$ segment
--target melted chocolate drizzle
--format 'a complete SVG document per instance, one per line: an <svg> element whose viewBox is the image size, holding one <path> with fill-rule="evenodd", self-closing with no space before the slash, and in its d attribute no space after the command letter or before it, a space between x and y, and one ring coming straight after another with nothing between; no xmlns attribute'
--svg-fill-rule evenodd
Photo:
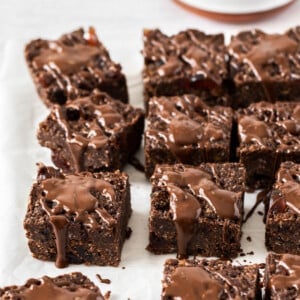
<svg viewBox="0 0 300 300"><path fill-rule="evenodd" d="M263 143L263 139L266 138L271 137L272 135L271 129L269 127L265 122L257 120L254 116L242 116L239 121L239 131L240 141L245 143L249 143L253 141L254 141L262 145Z"/></svg>
<svg viewBox="0 0 300 300"><path fill-rule="evenodd" d="M41 187L43 190L44 198L41 200L43 209L46 211L50 218L50 222L53 228L56 240L57 255L56 262L56 266L60 268L66 267L68 263L66 256L67 236L67 232L70 220L71 219L82 223L89 228L97 229L99 225L92 213L95 212L102 220L106 225L111 227L115 225L115 219L102 207L100 207L98 199L93 196L92 191L94 190L101 193L112 201L115 201L115 193L111 184L103 180L87 176L83 177L76 175L66 175L65 178L52 178L46 179L41 182Z"/></svg>
<svg viewBox="0 0 300 300"><path fill-rule="evenodd" d="M199 114L191 110L188 95L182 101L178 99L176 105L168 99L163 97L152 99L156 106L159 114L163 122L165 122L166 129L163 130L151 128L148 131L151 136L158 136L164 139L167 146L176 158L180 161L185 157L185 148L196 144L203 148L209 148L212 143L226 139L227 137L221 125L217 125L212 122L207 120ZM181 112L176 106L178 104L186 110L186 113ZM221 115L219 121L217 115L214 119L221 123ZM202 102L203 110L208 109Z"/></svg>
<svg viewBox="0 0 300 300"><path fill-rule="evenodd" d="M269 213L279 212L284 212L288 208L295 212L296 214L300 214L300 169L295 165L291 168L286 168L284 167L280 168L277 174L277 179L275 187L276 190L280 192L277 193L273 192L271 196Z"/></svg>
<svg viewBox="0 0 300 300"><path fill-rule="evenodd" d="M79 288L75 290L71 290L66 288L62 288L56 285L46 276L45 276L40 280L40 284L33 284L22 292L22 299L27 300L41 300L39 299L48 300L71 300L82 299L95 300L99 300L103 299L99 294L95 292L85 288Z"/></svg>
<svg viewBox="0 0 300 300"><path fill-rule="evenodd" d="M108 104L98 104L92 103L90 99L81 98L64 107L56 106L54 110L55 117L65 132L67 144L71 155L72 163L75 172L80 172L84 170L82 163L83 154L87 148L99 149L105 146L108 142L110 133L114 128L118 128L119 124L123 121L122 115L114 109L112 105ZM81 122L84 129L80 130L76 129ZM87 110L90 112L87 116L85 112Z"/></svg>
<svg viewBox="0 0 300 300"><path fill-rule="evenodd" d="M223 35L206 35L199 31L190 29L172 36L167 36L163 34L158 30L148 30L144 32L144 39L145 45L143 53L146 61L146 65L150 64L149 70L151 76L156 75L160 77L166 77L175 76L182 73L190 73L197 78L211 78L216 84L220 85L222 82L226 72L224 39Z"/></svg>
<svg viewBox="0 0 300 300"><path fill-rule="evenodd" d="M279 262L279 266L283 268L287 271L288 274L275 274L271 277L270 282L271 284L271 288L276 291L277 290L287 289L292 287L297 289L298 291L300 287L300 257L295 255L287 254L283 254L280 259Z"/></svg>
<svg viewBox="0 0 300 300"><path fill-rule="evenodd" d="M176 227L177 235L178 258L183 258L187 257L187 246L193 236L195 228L205 202L220 218L231 219L235 219L241 217L237 205L238 193L222 189L215 183L212 176L208 173L199 169L185 167L184 170L180 170L174 171L165 169L158 167L157 172L160 177L160 185L165 186L170 195L170 207Z"/></svg>
<svg viewBox="0 0 300 300"><path fill-rule="evenodd" d="M175 269L171 276L170 281L164 288L163 293L163 297L172 297L184 300L195 300L218 299L222 291L222 285L215 279L210 276L208 272L203 269L199 267L183 267L180 266Z"/></svg>

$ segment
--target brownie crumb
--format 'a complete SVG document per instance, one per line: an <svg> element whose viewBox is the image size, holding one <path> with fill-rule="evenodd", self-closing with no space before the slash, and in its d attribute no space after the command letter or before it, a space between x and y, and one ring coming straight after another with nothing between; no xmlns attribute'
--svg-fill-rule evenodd
<svg viewBox="0 0 300 300"><path fill-rule="evenodd" d="M239 254L241 255L239 256L243 256L242 257L247 255L243 252Z"/></svg>
<svg viewBox="0 0 300 300"><path fill-rule="evenodd" d="M257 214L263 216L264 214L262 211L258 211Z"/></svg>
<svg viewBox="0 0 300 300"><path fill-rule="evenodd" d="M250 251L250 252L245 253L248 255L254 255L254 251Z"/></svg>
<svg viewBox="0 0 300 300"><path fill-rule="evenodd" d="M125 235L126 239L129 239L132 233L132 229L129 227L127 227Z"/></svg>
<svg viewBox="0 0 300 300"><path fill-rule="evenodd" d="M100 274L96 274L96 276L99 280L100 282L106 284L110 284L111 282L111 280L109 279L102 278Z"/></svg>
<svg viewBox="0 0 300 300"><path fill-rule="evenodd" d="M123 270L127 268L125 267L124 265L122 268Z"/></svg>
<svg viewBox="0 0 300 300"><path fill-rule="evenodd" d="M247 241L251 242L252 240L253 239L249 236L245 239L247 239Z"/></svg>

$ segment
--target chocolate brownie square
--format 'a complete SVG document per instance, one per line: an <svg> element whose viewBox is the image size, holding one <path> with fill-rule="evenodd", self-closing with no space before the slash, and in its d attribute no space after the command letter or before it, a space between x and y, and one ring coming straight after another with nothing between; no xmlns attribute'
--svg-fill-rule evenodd
<svg viewBox="0 0 300 300"><path fill-rule="evenodd" d="M203 162L224 162L229 161L230 157L231 134L233 114L231 108L218 106L212 108L207 106L199 97L191 95L175 96L173 97L153 97L149 103L149 112L147 120L147 128L145 132L145 172L149 178L152 174L156 164L168 163L166 164L181 163L194 165L198 165Z"/></svg>
<svg viewBox="0 0 300 300"><path fill-rule="evenodd" d="M224 45L224 38L223 34L208 35L200 31L193 29L182 31L177 34L170 36L165 35L158 29L152 30L144 30L144 47L143 52L144 60L143 79L144 87L145 107L147 108L149 99L154 96L170 96L186 94L194 94L202 97L207 104L212 105L229 105L229 98L227 94L226 81L228 77L227 66L227 56L226 49Z"/></svg>
<svg viewBox="0 0 300 300"><path fill-rule="evenodd" d="M38 92L45 104L50 107L54 104L64 104L69 100L88 96L96 89L106 92L113 97L127 103L128 99L126 80L120 65L111 60L110 56L107 50L99 40L93 28L89 28L87 33L82 28L64 35L56 40L49 40L39 39L31 41L25 48L25 58Z"/></svg>
<svg viewBox="0 0 300 300"><path fill-rule="evenodd" d="M275 173L281 162L291 160L300 164L300 103L292 102L277 102L273 104L266 102L258 102L250 105L248 108L239 110L237 115L239 146L237 152L240 162L244 164L246 169L246 182L249 187L254 188L263 188L270 187L274 181Z"/></svg>
<svg viewBox="0 0 300 300"><path fill-rule="evenodd" d="M31 190L24 225L30 250L35 258L43 260L56 261L56 267L64 267L71 263L84 263L88 265L108 265L117 266L120 261L122 247L128 231L128 221L131 214L130 189L127 174L118 172L92 173L86 172L71 174L65 174L57 169L39 164L37 180Z"/></svg>
<svg viewBox="0 0 300 300"><path fill-rule="evenodd" d="M235 87L235 94L233 102L233 108L246 107L253 102L266 101L274 102L275 101L293 101L300 100L300 58L299 27L298 34L296 29L287 32L283 34L268 34L260 30L244 31L231 38L231 42L228 47L230 56L230 76Z"/></svg>
<svg viewBox="0 0 300 300"><path fill-rule="evenodd" d="M266 217L266 231L265 236L266 246L268 250L280 253L300 254L300 164L296 164L290 161L282 163L277 173L276 181L270 193L269 205Z"/></svg>
<svg viewBox="0 0 300 300"><path fill-rule="evenodd" d="M262 299L261 294L259 269L258 265L233 265L229 260L199 260L195 259L186 261L180 260L170 259L166 261L164 268L164 277L162 283L163 287L161 300L168 300L176 299L187 300L212 299L239 299L250 300L248 299L258 300Z"/></svg>
<svg viewBox="0 0 300 300"><path fill-rule="evenodd" d="M300 256L296 255L288 254L281 254L269 253L266 261L265 278L264 277L266 291L265 300L294 300L299 299L300 295Z"/></svg>
<svg viewBox="0 0 300 300"><path fill-rule="evenodd" d="M138 149L140 145L144 126L144 115L142 109L136 109L127 104L125 104L111 98L106 93L96 93L88 97L77 99L63 106L54 105L45 121L40 124L37 136L40 144L51 149L53 162L59 167L66 171L76 172L85 171L89 171L93 172L106 170L110 171L120 169Z"/></svg>
<svg viewBox="0 0 300 300"><path fill-rule="evenodd" d="M151 180L152 186L150 215L149 220L149 241L148 250L156 254L170 253L177 252L177 258L183 258L192 255L214 256L229 258L237 256L240 249L240 242L243 213L244 187L245 174L243 166L237 163L211 164L207 163L196 167L179 164L171 165L157 165Z"/></svg>
<svg viewBox="0 0 300 300"><path fill-rule="evenodd" d="M108 299L102 295L98 287L85 276L77 271L73 273L61 275L53 278L45 276L39 279L28 279L24 285L20 286L8 286L0 289L0 295L1 299L10 299L35 300L44 299L42 300L54 299L66 299L64 300L73 299L105 300Z"/></svg>

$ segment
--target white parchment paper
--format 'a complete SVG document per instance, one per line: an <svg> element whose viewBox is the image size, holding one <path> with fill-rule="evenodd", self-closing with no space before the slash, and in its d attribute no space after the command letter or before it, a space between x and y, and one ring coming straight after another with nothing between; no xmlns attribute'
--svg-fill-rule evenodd
<svg viewBox="0 0 300 300"><path fill-rule="evenodd" d="M27 246L23 225L29 191L36 175L36 162L51 164L49 150L39 146L35 136L38 123L46 117L47 110L39 99L25 65L23 54L24 42L16 41L10 41L5 45L4 62L0 71L0 99L1 103L0 114L0 277L0 287L15 284L23 284L28 278L33 277L37 278L46 275L50 276L77 271L82 272L98 285L103 292L112 290L111 299L159 299L161 290L161 283L163 264L166 258L175 257L175 255L154 256L145 250L148 240L148 233L147 226L150 203L150 185L145 179L144 175L130 166L125 169L130 177L133 213L129 223L133 231L130 239L125 242L122 254L122 260L119 267L99 267L79 265L72 265L64 269L57 269L52 262L43 262L32 258ZM263 211L263 207L259 206L253 216L243 227L242 248L245 254L253 251L255 255L247 255L235 260L241 263L265 262L266 251L264 245L264 225L258 211ZM139 49L133 54L119 47L115 49L116 56L124 65L128 79L131 101L133 105L142 107L142 88L140 76L142 61L138 54ZM246 194L245 210L246 214L255 202L255 194ZM100 283L95 276L98 272L103 278L108 278L112 281L110 285ZM140 160L143 156L142 148L139 153ZM250 235L251 241L246 240Z"/></svg>

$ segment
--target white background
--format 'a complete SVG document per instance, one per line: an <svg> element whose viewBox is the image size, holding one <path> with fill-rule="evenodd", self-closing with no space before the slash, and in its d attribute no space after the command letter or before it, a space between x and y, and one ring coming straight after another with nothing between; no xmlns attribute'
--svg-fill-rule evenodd
<svg viewBox="0 0 300 300"><path fill-rule="evenodd" d="M242 24L226 24L208 20L185 11L169 0L130 0L126 1L102 0L45 1L41 0L0 0L0 99L1 103L0 118L0 286L12 284L23 284L26 278L60 274L73 271L82 271L98 284L103 291L112 290L112 299L159 299L161 286L160 284L163 262L167 256L154 256L144 250L147 244L147 226L150 186L146 182L142 174L130 168L125 169L131 174L133 213L130 223L134 233L125 244L120 268L71 266L64 270L56 269L53 263L38 261L32 258L28 250L22 225L28 194L35 175L35 163L39 161L49 163L49 151L40 147L36 141L35 134L38 122L44 119L47 113L37 96L23 60L23 48L25 43L36 37L46 37L53 38L79 27L93 25L98 31L100 38L109 49L114 60L121 62L127 75L132 104L142 106L142 89L140 75L142 60L140 53L142 46L142 29L158 27L169 34L190 27L210 32L226 32L227 38L233 33L242 30L256 27L272 32L281 32L300 23L299 19L300 5L299 1L280 14L254 23ZM239 262L263 262L265 255L263 236L263 224L256 212L253 218L245 225L242 246L245 252L254 251L255 255L240 258ZM113 280L111 285L100 284L95 277L96 272ZM247 211L255 201L255 197L247 195L246 207ZM245 241L247 236L252 236L252 242Z"/></svg>

